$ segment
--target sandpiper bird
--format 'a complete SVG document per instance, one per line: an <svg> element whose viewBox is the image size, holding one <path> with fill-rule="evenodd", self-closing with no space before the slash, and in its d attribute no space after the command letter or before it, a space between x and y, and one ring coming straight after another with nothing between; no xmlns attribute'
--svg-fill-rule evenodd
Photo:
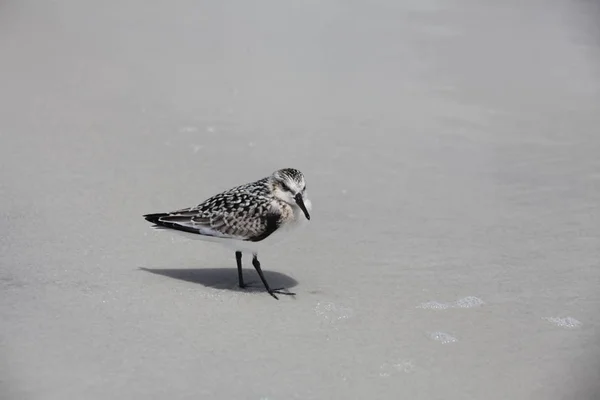
<svg viewBox="0 0 600 400"><path fill-rule="evenodd" d="M159 228L172 230L189 238L217 242L234 249L237 265L239 287L243 289L247 286L244 282L242 271L242 252L251 252L253 256L252 263L268 293L276 299L276 294L295 295L281 288L271 289L263 274L257 257L259 248L282 237L282 233L301 224L305 219L310 220L311 201L306 197L306 186L304 176L298 169L286 168L276 171L271 175L251 183L238 186L218 194L193 207L165 213L144 214L145 219Z"/></svg>

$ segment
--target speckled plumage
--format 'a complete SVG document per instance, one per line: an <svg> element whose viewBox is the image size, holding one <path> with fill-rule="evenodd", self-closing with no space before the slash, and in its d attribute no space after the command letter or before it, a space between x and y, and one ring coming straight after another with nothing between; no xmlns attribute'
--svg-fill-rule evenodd
<svg viewBox="0 0 600 400"><path fill-rule="evenodd" d="M165 228L169 228L202 235L256 242L265 239L293 217L294 211L290 205L274 196L275 184L273 175L253 182L241 185L212 196L196 206L166 213L152 214L144 216L147 220ZM304 177L300 171L293 169L284 169L276 172L285 179L294 182L304 182Z"/></svg>

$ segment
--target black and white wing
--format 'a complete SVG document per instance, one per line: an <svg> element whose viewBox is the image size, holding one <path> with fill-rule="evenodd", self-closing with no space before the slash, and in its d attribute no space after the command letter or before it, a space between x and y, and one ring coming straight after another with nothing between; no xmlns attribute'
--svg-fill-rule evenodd
<svg viewBox="0 0 600 400"><path fill-rule="evenodd" d="M281 211L271 205L271 201L260 188L254 187L254 191L250 190L249 185L244 185L212 197L195 207L178 210L174 212L143 215L145 219L162 227L183 231L190 233L227 239L234 239L246 241L261 241L277 230L281 222Z"/></svg>

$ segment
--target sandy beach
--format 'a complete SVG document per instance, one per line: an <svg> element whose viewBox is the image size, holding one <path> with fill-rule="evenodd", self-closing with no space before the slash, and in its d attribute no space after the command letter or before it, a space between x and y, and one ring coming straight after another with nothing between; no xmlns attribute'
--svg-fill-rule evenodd
<svg viewBox="0 0 600 400"><path fill-rule="evenodd" d="M590 1L505 2L388 0L340 2L222 1L105 2L9 0L0 5L0 400L122 399L391 399L564 400L600 399L600 7ZM257 282L252 290L238 289L234 252L221 247L153 230L141 215L193 206L219 191L263 177L284 166L302 170L313 205L310 223L287 241L260 254L263 270L272 286L286 286L298 294L277 301L265 293L247 255L243 260L247 280Z"/></svg>

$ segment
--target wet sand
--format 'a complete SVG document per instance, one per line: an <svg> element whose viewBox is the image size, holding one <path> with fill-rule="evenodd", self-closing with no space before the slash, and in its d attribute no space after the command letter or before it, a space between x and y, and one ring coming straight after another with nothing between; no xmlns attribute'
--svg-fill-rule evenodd
<svg viewBox="0 0 600 400"><path fill-rule="evenodd" d="M506 2L494 5L471 1L277 2L92 2L60 1L6 1L0 4L0 204L0 399L529 399L594 399L600 397L600 289L600 54L599 9L589 2ZM218 191L265 176L282 167L297 167L305 173L313 206L311 223L292 239L259 255L271 285L290 287L298 296L275 301L262 290L248 257L244 258L247 278L258 283L254 290L238 290L234 254L224 248L153 231L140 215L194 205Z"/></svg>

